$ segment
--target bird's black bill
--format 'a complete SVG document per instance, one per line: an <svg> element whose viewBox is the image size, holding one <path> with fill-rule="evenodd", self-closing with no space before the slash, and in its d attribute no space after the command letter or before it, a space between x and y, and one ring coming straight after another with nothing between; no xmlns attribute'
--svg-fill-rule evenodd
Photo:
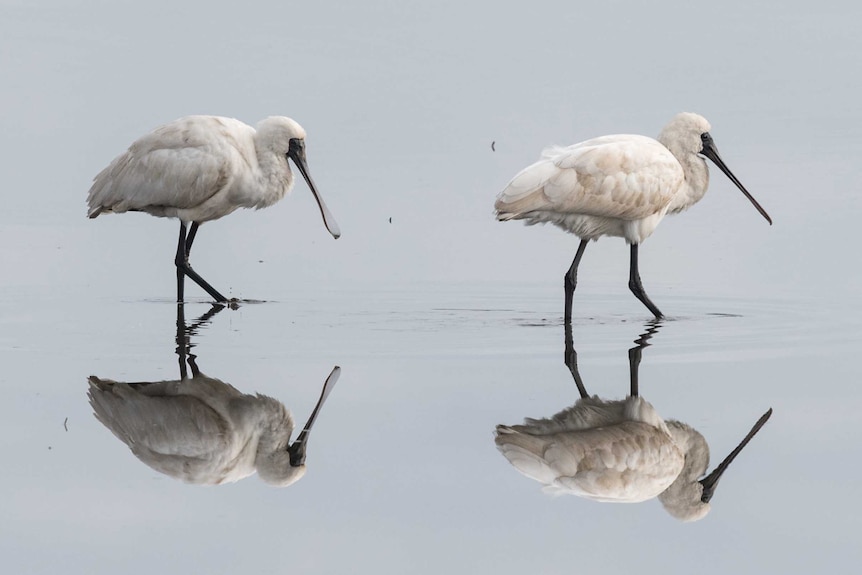
<svg viewBox="0 0 862 575"><path fill-rule="evenodd" d="M302 140L294 138L290 142L290 147L287 154L295 163L312 192L317 202L325 225L327 229L336 240L341 236L340 229L318 191L308 171L304 143Z"/></svg>
<svg viewBox="0 0 862 575"><path fill-rule="evenodd" d="M740 181L736 178L723 161L718 153L717 149L711 136L706 132L702 137L703 148L700 153L707 157L721 169L724 173L742 192L750 201L765 219L772 225L772 219L764 209L745 188Z"/></svg>
<svg viewBox="0 0 862 575"><path fill-rule="evenodd" d="M306 447L311 428L312 428L320 410L338 379L340 375L341 370L339 366L335 366L325 381L320 397L308 420L297 438L294 442L288 449L290 457L290 465L294 467L305 464L306 452Z"/></svg>
<svg viewBox="0 0 862 575"><path fill-rule="evenodd" d="M721 476L731 463L747 444L757 433L769 419L772 413L772 407L766 413L762 415L749 432L736 448L707 476L700 480L703 490L701 500L704 503L708 503L713 495Z"/></svg>

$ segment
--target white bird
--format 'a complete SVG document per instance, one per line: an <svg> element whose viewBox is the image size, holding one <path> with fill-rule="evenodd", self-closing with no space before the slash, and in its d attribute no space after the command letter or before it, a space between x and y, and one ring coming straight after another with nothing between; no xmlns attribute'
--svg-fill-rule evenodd
<svg viewBox="0 0 862 575"><path fill-rule="evenodd" d="M214 116L188 116L164 125L139 139L96 176L88 195L88 217L93 218L106 213L145 212L158 217L174 217L180 220L179 242L175 260L177 271L177 301L183 301L184 276L188 276L220 303L228 300L194 271L189 263L189 254L199 225L220 218L240 208L265 208L282 199L292 189L294 178L286 159L293 160L316 198L325 225L336 240L340 235L339 228L310 177L307 165L305 147L306 131L291 118L277 116L266 118L254 128L234 119Z"/></svg>
<svg viewBox="0 0 862 575"><path fill-rule="evenodd" d="M542 159L518 173L496 199L495 208L497 220L524 220L526 224L551 223L579 237L581 241L573 261L564 278L565 299L564 322L571 322L572 300L577 281L577 270L588 241L605 236L623 237L631 246L629 289L658 319L663 316L644 291L638 271L638 245L649 237L666 214L683 211L698 202L707 191L709 176L707 166L701 155L710 159L724 172L771 224L771 218L724 164L709 133L710 125L703 117L692 113L677 114L664 128L657 140L639 135L612 135L595 138L567 147L551 147L543 152Z"/></svg>
<svg viewBox="0 0 862 575"><path fill-rule="evenodd" d="M288 486L305 476L307 444L310 432L323 405L338 380L341 370L337 365L326 379L318 401L301 432L291 445L290 439L295 426L293 417L281 402L261 394L245 395L229 384L201 373L190 350L192 346L189 336L224 307L216 306L190 326L186 326L183 315L183 305L178 304L177 337L181 376L180 380L128 383L90 376L88 396L96 418L130 449L137 458L156 471L191 484L214 485L238 481L257 472L261 479L274 486ZM192 377L187 377L186 360L191 368Z"/></svg>
<svg viewBox="0 0 862 575"><path fill-rule="evenodd" d="M199 373L188 379L154 382L126 383L90 376L88 396L96 418L127 446L137 458L156 471L191 484L214 485L238 481L257 472L261 479L274 486L289 486L304 476L307 440L318 413L340 374L340 368L336 366L326 380L320 398L303 430L291 445L290 438L295 426L292 415L281 402L262 394L246 395L226 383Z"/></svg>
<svg viewBox="0 0 862 575"><path fill-rule="evenodd" d="M644 341L630 357L633 377L630 394L625 400L610 401L587 395L577 371L576 360L569 364L582 396L576 404L547 419L526 419L523 425L497 425L495 437L497 448L520 473L545 485L543 490L554 495L570 494L601 502L635 503L657 497L667 511L677 519L688 521L701 519L709 512L711 499L721 476L733 460L771 416L771 408L762 416L743 440L708 476L702 478L709 464L709 448L702 435L686 423L662 419L651 404L637 395L637 363ZM567 358L575 356L567 347Z"/></svg>

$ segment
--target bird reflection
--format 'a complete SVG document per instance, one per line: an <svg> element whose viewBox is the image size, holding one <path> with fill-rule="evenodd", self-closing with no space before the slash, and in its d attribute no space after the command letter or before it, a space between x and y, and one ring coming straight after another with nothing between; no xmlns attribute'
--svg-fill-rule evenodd
<svg viewBox="0 0 862 575"><path fill-rule="evenodd" d="M685 423L662 419L650 403L639 396L638 373L642 352L662 324L656 321L647 324L647 330L635 341L637 345L629 350L630 376L629 396L623 400L605 400L587 393L578 370L576 352L573 345L571 326L566 326L565 361L570 370L581 397L573 406L545 419L526 419L523 425L497 425L495 440L498 449L519 472L545 485L543 490L552 494L571 494L602 502L639 502L657 497L668 512L677 519L689 522L703 518L710 511L710 501L720 478L730 464L770 417L771 408L758 420L739 445L708 475L703 477L709 463L709 449L703 435Z"/></svg>
<svg viewBox="0 0 862 575"><path fill-rule="evenodd" d="M182 304L177 304L177 348L181 378L177 380L150 382L121 382L90 376L88 396L96 418L131 449L137 458L156 471L191 484L214 485L238 481L257 472L262 480L274 486L289 486L306 474L306 449L310 431L324 403L340 375L340 368L336 366L326 379L319 399L303 429L291 445L290 438L295 426L293 417L281 402L261 394L244 394L229 384L202 374L191 351L191 337L224 307L215 304L210 311L188 325L185 321Z"/></svg>

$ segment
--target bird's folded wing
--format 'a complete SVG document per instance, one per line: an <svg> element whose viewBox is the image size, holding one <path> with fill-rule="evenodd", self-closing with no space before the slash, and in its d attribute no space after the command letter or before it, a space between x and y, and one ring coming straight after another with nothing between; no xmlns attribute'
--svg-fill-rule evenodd
<svg viewBox="0 0 862 575"><path fill-rule="evenodd" d="M547 211L634 220L649 216L665 209L684 180L683 170L676 158L661 143L643 136L622 135L597 138L567 147L555 147L544 151L542 159L521 171L498 196L495 206L499 219L517 219L530 212Z"/></svg>
<svg viewBox="0 0 862 575"><path fill-rule="evenodd" d="M495 441L500 452L523 474L544 484L551 493L567 493L602 501L641 501L655 496L666 488L680 472L684 458L666 434L658 433L649 425L638 422L626 422L621 424L593 429L536 436L520 431L523 427L498 426Z"/></svg>
<svg viewBox="0 0 862 575"><path fill-rule="evenodd" d="M120 212L131 210L144 210L149 207L168 206L181 209L198 206L229 184L234 176L237 162L243 161L248 143L237 141L236 136L218 123L218 119L213 118L211 123L193 123L180 120L163 126L134 142L130 148L96 176L88 195L88 203L91 214L97 210Z"/></svg>
<svg viewBox="0 0 862 575"><path fill-rule="evenodd" d="M208 457L214 452L224 450L229 437L228 423L218 413L201 401L190 396L160 397L147 396L132 390L126 383L115 383L109 387L91 385L89 392L90 403L98 420L136 453L143 448L146 452L185 457Z"/></svg>

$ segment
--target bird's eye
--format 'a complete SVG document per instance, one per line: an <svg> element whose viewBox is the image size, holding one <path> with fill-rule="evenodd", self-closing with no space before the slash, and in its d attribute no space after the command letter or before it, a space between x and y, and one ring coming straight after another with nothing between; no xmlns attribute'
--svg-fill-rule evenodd
<svg viewBox="0 0 862 575"><path fill-rule="evenodd" d="M701 134L701 139L704 143L708 141L709 137L709 136L708 132L706 132Z"/></svg>

